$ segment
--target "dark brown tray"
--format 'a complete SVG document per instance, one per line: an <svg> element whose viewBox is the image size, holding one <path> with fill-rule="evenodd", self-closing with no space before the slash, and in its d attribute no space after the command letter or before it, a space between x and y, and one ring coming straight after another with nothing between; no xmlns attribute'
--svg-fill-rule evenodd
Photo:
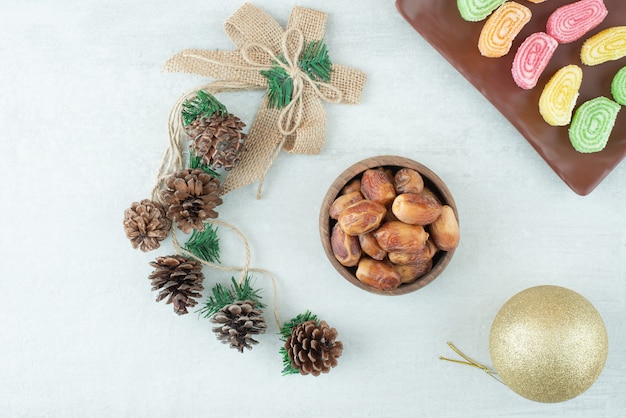
<svg viewBox="0 0 626 418"><path fill-rule="evenodd" d="M626 58L591 67L580 64L580 47L586 38L608 27L626 25L626 0L604 0L609 13L601 24L578 41L559 46L535 88L529 91L517 87L511 76L510 70L515 52L523 40L531 33L545 30L548 17L557 7L574 2L570 0L551 0L538 4L523 0L518 0L531 9L534 16L516 38L509 54L501 58L484 58L477 49L478 38L484 22L467 22L460 17L455 0L396 0L396 7L405 19L448 61L464 76L511 122L556 173L578 195L587 195L615 168L626 155L626 110L621 110L606 148L600 152L592 154L581 154L574 150L568 138L568 127L552 127L545 122L538 111L538 102L543 86L558 69L567 64L578 64L583 70L583 80L577 106L587 100L601 95L611 98L610 85L614 75L626 64Z"/></svg>

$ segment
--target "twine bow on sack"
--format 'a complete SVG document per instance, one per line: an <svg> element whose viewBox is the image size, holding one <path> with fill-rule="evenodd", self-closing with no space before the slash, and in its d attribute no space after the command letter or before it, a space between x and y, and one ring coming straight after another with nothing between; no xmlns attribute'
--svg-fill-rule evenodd
<svg viewBox="0 0 626 418"><path fill-rule="evenodd" d="M318 97L324 101L332 103L342 103L342 91L330 84L315 80L299 67L298 62L305 44L303 32L295 27L285 31L282 37L281 54L278 58L270 49L261 44L247 44L241 51L244 60L261 71L271 70L273 66L258 62L254 57L254 50L259 50L267 54L271 62L282 68L293 82L293 89L289 103L282 108L278 117L278 129L282 135L287 136L293 134L302 122L304 86L308 85ZM330 94L322 92L321 88L328 90ZM297 36L295 40L291 39L293 35Z"/></svg>
<svg viewBox="0 0 626 418"><path fill-rule="evenodd" d="M324 37L327 15L315 10L294 6L285 31L270 15L247 2L224 23L225 32L238 48L231 51L184 50L171 57L165 64L166 71L192 73L216 79L219 83L232 82L234 89L268 89L268 79L264 73L276 66L281 67L292 81L293 88L286 104L280 108L273 106L268 94L264 96L256 117L250 129L246 143L246 152L242 155L241 160L229 173L222 186L224 194L259 180L259 194L264 177L281 150L291 153L306 154L319 154L325 142L326 118L323 102L351 104L359 104L366 77L364 73L351 67L333 64L328 82L313 78L299 67L298 62L306 45L315 42L320 42Z"/></svg>

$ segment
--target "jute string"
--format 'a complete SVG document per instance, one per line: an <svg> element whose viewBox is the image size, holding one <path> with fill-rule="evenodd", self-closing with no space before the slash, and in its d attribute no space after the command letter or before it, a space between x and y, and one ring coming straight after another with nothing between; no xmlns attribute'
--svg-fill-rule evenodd
<svg viewBox="0 0 626 418"><path fill-rule="evenodd" d="M231 271L240 272L240 276L237 281L239 285L242 285L249 272L255 272L263 275L270 279L272 285L274 297L273 302L273 314L277 327L280 331L281 325L278 306L278 293L276 279L270 272L264 269L254 268L250 268L250 252L249 243L246 237L239 229L228 223L216 220L209 220L205 222L224 227L231 230L241 239L245 252L245 264L241 267L225 266L206 261L197 257L192 253L186 250L180 243L177 237L176 228L173 226L171 230L171 234L174 250L180 255L192 258L206 266L215 269L223 271Z"/></svg>
<svg viewBox="0 0 626 418"><path fill-rule="evenodd" d="M223 81L216 81L190 90L182 95L177 101L170 112L168 120L169 140L168 146L164 154L157 174L157 178L151 193L152 200L164 203L161 192L165 179L185 166L184 156L185 142L182 117L182 107L185 101L196 95L198 90L204 90L212 94L235 91L256 89L256 86L244 83ZM236 271L241 273L238 282L239 286L243 283L249 272L260 273L271 280L274 296L274 318L279 330L281 326L278 308L277 284L274 276L268 270L256 268L250 268L250 249L248 240L240 230L231 224L217 220L207 220L206 222L229 229L239 237L244 247L245 255L245 261L242 267L225 266L209 262L197 257L182 246L177 237L175 224L171 229L171 236L174 249L178 254L191 258L211 268L224 271Z"/></svg>
<svg viewBox="0 0 626 418"><path fill-rule="evenodd" d="M216 94L224 92L230 92L252 90L258 90L257 86L247 83L228 81L215 81L210 83L199 86L189 90L179 97L170 111L168 118L168 125L169 141L168 146L162 158L160 166L157 174L157 178L151 193L152 200L164 203L160 191L166 178L172 174L183 169L185 162L184 154L186 154L185 137L183 129L182 109L185 102L195 96L199 90L203 90L212 94Z"/></svg>
<svg viewBox="0 0 626 418"><path fill-rule="evenodd" d="M285 62L278 57L267 47L259 43L251 43L245 46L241 52L245 61L261 70L271 69L271 65L264 65L253 58L250 53L253 49L260 49L268 55L271 62L276 64L283 68L292 80L294 89L290 103L283 108L279 114L278 121L279 132L286 136L293 134L301 124L303 113L303 103L302 98L306 85L310 86L316 96L329 103L341 103L344 94L340 90L331 84L313 80L306 72L302 71L298 65L298 60L304 47L304 34L300 29L293 28L286 30L281 40L282 56ZM331 94L323 93L318 86L324 86ZM296 37L292 49L290 39L295 33Z"/></svg>

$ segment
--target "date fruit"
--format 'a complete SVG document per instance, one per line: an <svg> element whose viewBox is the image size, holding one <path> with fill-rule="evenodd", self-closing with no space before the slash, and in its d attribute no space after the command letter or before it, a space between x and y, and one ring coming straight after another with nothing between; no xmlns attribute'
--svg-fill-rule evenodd
<svg viewBox="0 0 626 418"><path fill-rule="evenodd" d="M329 208L329 216L333 219L337 220L340 214L345 208L358 201L363 200L363 197L360 191L354 191L342 195L336 198Z"/></svg>
<svg viewBox="0 0 626 418"><path fill-rule="evenodd" d="M363 234L359 235L358 238L363 252L371 257L376 260L380 260L384 259L387 254L387 252L381 248L372 233Z"/></svg>
<svg viewBox="0 0 626 418"><path fill-rule="evenodd" d="M389 252L417 252L424 246L429 236L422 226L418 225L411 225L398 221L392 221L386 223L374 231L373 233L380 247Z"/></svg>
<svg viewBox="0 0 626 418"><path fill-rule="evenodd" d="M331 245L335 258L343 265L348 267L356 266L361 258L361 248L357 237L348 235L336 223L332 230L331 237Z"/></svg>
<svg viewBox="0 0 626 418"><path fill-rule="evenodd" d="M397 272L399 273L401 282L404 283L410 283L429 272L432 268L433 263L432 259L422 262L404 265L398 265L394 266Z"/></svg>
<svg viewBox="0 0 626 418"><path fill-rule="evenodd" d="M419 263L424 263L427 261L432 259L438 250L438 249L432 240L428 239L423 247L419 250L415 252L389 252L388 257L389 261L396 265L403 265Z"/></svg>
<svg viewBox="0 0 626 418"><path fill-rule="evenodd" d="M370 232L379 227L387 211L383 205L374 201L368 200L360 200L345 208L338 216L338 223L346 234L354 236Z"/></svg>
<svg viewBox="0 0 626 418"><path fill-rule="evenodd" d="M382 290L389 290L397 288L401 284L400 275L393 265L388 262L375 260L368 258L362 258L358 264L356 276L360 281L377 289Z"/></svg>
<svg viewBox="0 0 626 418"><path fill-rule="evenodd" d="M436 199L421 193L404 193L397 196L394 200L392 206L392 213L401 221L409 224L425 226L435 221L440 215L442 211L442 206Z"/></svg>
<svg viewBox="0 0 626 418"><path fill-rule="evenodd" d="M361 184L360 179L356 178L358 179L354 179L344 186L340 192L340 194L347 194L356 191L360 192L361 190Z"/></svg>
<svg viewBox="0 0 626 418"><path fill-rule="evenodd" d="M408 168L402 168L395 174L394 179L395 186L397 194L406 193L421 193L424 188L424 182L422 176L416 171L412 169Z"/></svg>
<svg viewBox="0 0 626 418"><path fill-rule="evenodd" d="M387 174L381 169L368 169L363 174L361 180L361 192L366 199L378 202L384 206L387 206L391 204L396 196L395 187Z"/></svg>
<svg viewBox="0 0 626 418"><path fill-rule="evenodd" d="M453 210L449 205L443 205L441 216L428 227L433 240L439 249L446 251L450 251L456 248L459 244L460 236L459 225Z"/></svg>

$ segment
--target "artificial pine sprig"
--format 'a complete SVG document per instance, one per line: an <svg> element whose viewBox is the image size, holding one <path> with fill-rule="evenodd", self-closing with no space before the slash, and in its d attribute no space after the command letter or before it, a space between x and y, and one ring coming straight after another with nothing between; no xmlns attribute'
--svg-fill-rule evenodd
<svg viewBox="0 0 626 418"><path fill-rule="evenodd" d="M298 61L298 66L314 80L326 82L330 82L332 67L332 63L329 58L326 44L321 40L309 42Z"/></svg>
<svg viewBox="0 0 626 418"><path fill-rule="evenodd" d="M269 70L261 70L260 73L268 79L268 88L267 93L270 107L280 109L289 104L290 103L293 91L293 81L289 76L284 68L275 63ZM284 59L281 54L280 58L284 63Z"/></svg>
<svg viewBox="0 0 626 418"><path fill-rule="evenodd" d="M212 295L207 300L203 308L198 312L206 318L211 318L220 310L226 306L238 301L242 301L249 300L255 303L255 307L262 308L266 306L260 301L261 297L258 290L252 288L251 277L247 275L242 284L238 284L234 277L231 278L232 284L229 289L221 284L216 284L212 289Z"/></svg>
<svg viewBox="0 0 626 418"><path fill-rule="evenodd" d="M283 324L280 330L281 340L286 342L291 335L294 328L307 321L314 320L318 323L320 323L316 315L307 310L305 313L297 315L296 317ZM279 351L283 358L283 366L282 375L298 374L301 372L293 366L287 350L283 345Z"/></svg>
<svg viewBox="0 0 626 418"><path fill-rule="evenodd" d="M314 321L319 322L316 315L307 310L305 313L297 315L296 317L287 322L283 324L280 330L281 338L285 342L291 335L293 329L304 322L311 320L316 320Z"/></svg>
<svg viewBox="0 0 626 418"><path fill-rule="evenodd" d="M327 47L323 40L319 40L305 44L303 50L297 62L298 67L312 79L318 81L329 82L332 69L332 63L328 55ZM268 79L268 87L267 94L270 107L280 109L289 104L292 100L293 88L293 81L288 75L286 70L275 61L274 64L269 70L263 70L259 72ZM277 58L284 63L286 63L285 56L281 55Z"/></svg>
<svg viewBox="0 0 626 418"><path fill-rule="evenodd" d="M283 376L295 374L299 374L300 372L297 368L293 367L291 360L289 357L287 349L286 350L284 346L282 347L281 347L279 351L283 358L283 369L281 373Z"/></svg>
<svg viewBox="0 0 626 418"><path fill-rule="evenodd" d="M209 223L205 223L205 230L201 232L195 229L194 229L190 238L185 244L184 248L198 258L211 263L220 263L220 254L219 239L217 235L217 227L215 227Z"/></svg>
<svg viewBox="0 0 626 418"><path fill-rule="evenodd" d="M192 148L189 162L189 166L193 169L200 168L208 174L215 178L219 178L221 177L219 173L215 171L210 167L202 162L202 156L196 155Z"/></svg>
<svg viewBox="0 0 626 418"><path fill-rule="evenodd" d="M182 114L184 125L185 127L199 117L209 117L215 113L224 114L228 114L226 107L212 95L204 91L199 90L194 98L186 101L183 104Z"/></svg>

